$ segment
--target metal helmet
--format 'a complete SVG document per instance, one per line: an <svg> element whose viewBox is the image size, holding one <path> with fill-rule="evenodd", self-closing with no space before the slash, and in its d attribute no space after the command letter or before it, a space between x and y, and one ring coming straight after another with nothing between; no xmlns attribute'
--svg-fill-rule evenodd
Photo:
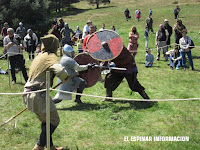
<svg viewBox="0 0 200 150"><path fill-rule="evenodd" d="M68 54L74 51L72 47L73 46L71 46L67 44L65 44L63 48L63 52L64 54Z"/></svg>
<svg viewBox="0 0 200 150"><path fill-rule="evenodd" d="M19 26L23 26L23 23L21 22L19 22Z"/></svg>
<svg viewBox="0 0 200 150"><path fill-rule="evenodd" d="M68 23L65 23L64 27L65 25L65 28L68 28Z"/></svg>

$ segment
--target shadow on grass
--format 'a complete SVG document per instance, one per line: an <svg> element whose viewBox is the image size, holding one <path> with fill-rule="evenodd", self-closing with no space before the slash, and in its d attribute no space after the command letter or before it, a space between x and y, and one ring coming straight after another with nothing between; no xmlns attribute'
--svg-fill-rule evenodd
<svg viewBox="0 0 200 150"><path fill-rule="evenodd" d="M64 9L63 11L59 12L54 12L56 11L52 12L51 16L55 18L63 17L76 15L90 10L99 10L95 8L83 9L79 9L72 6L69 7ZM116 6L103 6L105 7L101 7L98 9L102 9L114 7Z"/></svg>
<svg viewBox="0 0 200 150"><path fill-rule="evenodd" d="M192 59L200 59L200 56L192 56Z"/></svg>
<svg viewBox="0 0 200 150"><path fill-rule="evenodd" d="M157 103L149 102L135 102L129 101L118 100L114 101L109 101L103 102L100 104L96 104L88 103L78 104L74 106L67 108L58 108L58 110L64 111L68 110L69 111L81 111L94 110L98 110L107 108L111 108L113 112L119 112L123 110L134 109L134 110L147 109L157 105ZM120 104L118 103L122 104L126 104L129 103L129 106L120 106L116 104Z"/></svg>

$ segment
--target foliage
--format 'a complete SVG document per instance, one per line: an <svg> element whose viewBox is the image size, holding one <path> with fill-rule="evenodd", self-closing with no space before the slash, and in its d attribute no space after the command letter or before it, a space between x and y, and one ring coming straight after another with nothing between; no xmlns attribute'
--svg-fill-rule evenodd
<svg viewBox="0 0 200 150"><path fill-rule="evenodd" d="M199 140L200 134L200 100L186 101L174 101L158 102L158 104L148 109L140 109L137 102L123 101L108 102L102 103L99 98L87 97L83 96L82 101L86 104L82 105L78 105L71 100L62 102L56 105L61 121L53 136L55 146L63 146L67 149L74 150L149 150L200 150ZM131 0L113 0L110 7L103 7L100 9L95 9L89 5L87 1L81 1L80 3L72 4L75 8L85 10L77 15L71 15L63 16L64 21L69 23L70 27L75 30L77 25L82 29L88 19L92 21L95 26L99 29L104 22L107 30L114 24L116 28L126 47L128 44L128 35L132 26L136 26L140 36L138 40L139 44L138 53L136 56L136 61L139 72L138 79L147 92L151 99L195 98L199 96L200 91L199 84L200 78L198 70L200 69L200 54L199 47L195 47L192 51L194 66L197 71L192 71L187 62L188 67L185 72L181 66L179 70L171 70L162 57L160 61L155 61L153 68L145 68L144 64L145 54L145 41L144 37L145 21L149 13L149 7L154 11L152 17L154 22L153 27L155 32L159 29L159 26L166 17L172 27L176 22L173 13L174 5L171 3L175 0L170 0L163 3L163 0L138 0L136 4ZM0 129L0 150L29 150L33 148L39 136L40 130L40 123L35 114L27 110L14 120ZM196 46L200 46L199 26L200 22L200 14L199 3L195 0L186 1L178 0L181 8L180 17L188 30L188 34L192 39ZM0 122L2 123L21 110L25 107L22 103L22 95L0 95ZM190 142L138 142L124 141L124 136L189 136ZM24 85L20 84L21 78L24 84L23 76L18 72L16 85L12 85L9 89L8 75L0 75L0 92L10 92L15 93L22 92ZM113 96L119 98L142 99L140 95L135 92L130 96L131 92L125 78L118 88L113 92ZM84 90L84 94L105 96L105 92L104 83L99 82L94 86ZM141 19L138 23L133 16L128 22L124 16L124 11L127 7L130 11L132 17L136 8L140 9L142 13ZM155 45L155 34L149 35L149 45L155 58L157 52ZM8 65L6 60L0 60L0 67L5 71ZM26 67L29 68L31 61L27 61L28 55L25 51L24 55L26 62ZM174 32L171 38L172 48L174 41ZM51 97L55 96L56 92L51 92ZM16 120L17 128L13 128ZM0 46L0 53L4 49ZM56 85L56 79L53 84ZM76 47L74 48L77 53Z"/></svg>
<svg viewBox="0 0 200 150"><path fill-rule="evenodd" d="M61 12L61 10L67 7L70 7L70 4L79 2L79 0L50 0L50 8L48 9L53 10L55 10L57 12Z"/></svg>
<svg viewBox="0 0 200 150"><path fill-rule="evenodd" d="M92 5L95 4L97 9L99 8L99 4L102 3L107 4L105 3L110 3L110 0L88 0L90 5L91 3Z"/></svg>
<svg viewBox="0 0 200 150"><path fill-rule="evenodd" d="M50 27L50 24L48 16L49 1L47 0L23 0L25 1L17 0L2 0L1 2L0 11L1 9L0 23L3 24L4 22L8 22L10 26L11 27L15 29L18 27L18 23L22 21L24 25L27 29L30 28L40 37L42 35L46 34L48 31Z"/></svg>

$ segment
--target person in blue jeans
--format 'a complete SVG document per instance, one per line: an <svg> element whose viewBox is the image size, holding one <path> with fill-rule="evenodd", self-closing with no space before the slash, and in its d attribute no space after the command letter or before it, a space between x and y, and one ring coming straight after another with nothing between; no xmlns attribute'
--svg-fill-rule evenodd
<svg viewBox="0 0 200 150"><path fill-rule="evenodd" d="M182 37L179 41L180 47L180 54L182 57L182 64L185 71L186 69L186 54L187 54L190 64L192 68L192 70L195 70L193 64L193 62L190 48L191 42L191 38L188 36L186 36L187 32L187 31L185 28L182 32Z"/></svg>
<svg viewBox="0 0 200 150"><path fill-rule="evenodd" d="M174 67L175 66L176 66L176 70L179 70L179 68L181 64L182 56L180 56L180 53L178 49L178 46L175 46L175 48L167 52L166 55L170 56L169 57L168 56L169 60L170 67L173 71Z"/></svg>

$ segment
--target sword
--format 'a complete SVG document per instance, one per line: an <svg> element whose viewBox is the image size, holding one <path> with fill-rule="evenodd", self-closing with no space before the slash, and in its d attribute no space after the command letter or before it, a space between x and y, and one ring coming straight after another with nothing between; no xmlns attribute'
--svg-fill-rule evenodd
<svg viewBox="0 0 200 150"><path fill-rule="evenodd" d="M126 71L128 69L124 68L114 67L110 67L98 65L94 65L94 67L103 68L111 70L114 69L115 70L119 70Z"/></svg>

